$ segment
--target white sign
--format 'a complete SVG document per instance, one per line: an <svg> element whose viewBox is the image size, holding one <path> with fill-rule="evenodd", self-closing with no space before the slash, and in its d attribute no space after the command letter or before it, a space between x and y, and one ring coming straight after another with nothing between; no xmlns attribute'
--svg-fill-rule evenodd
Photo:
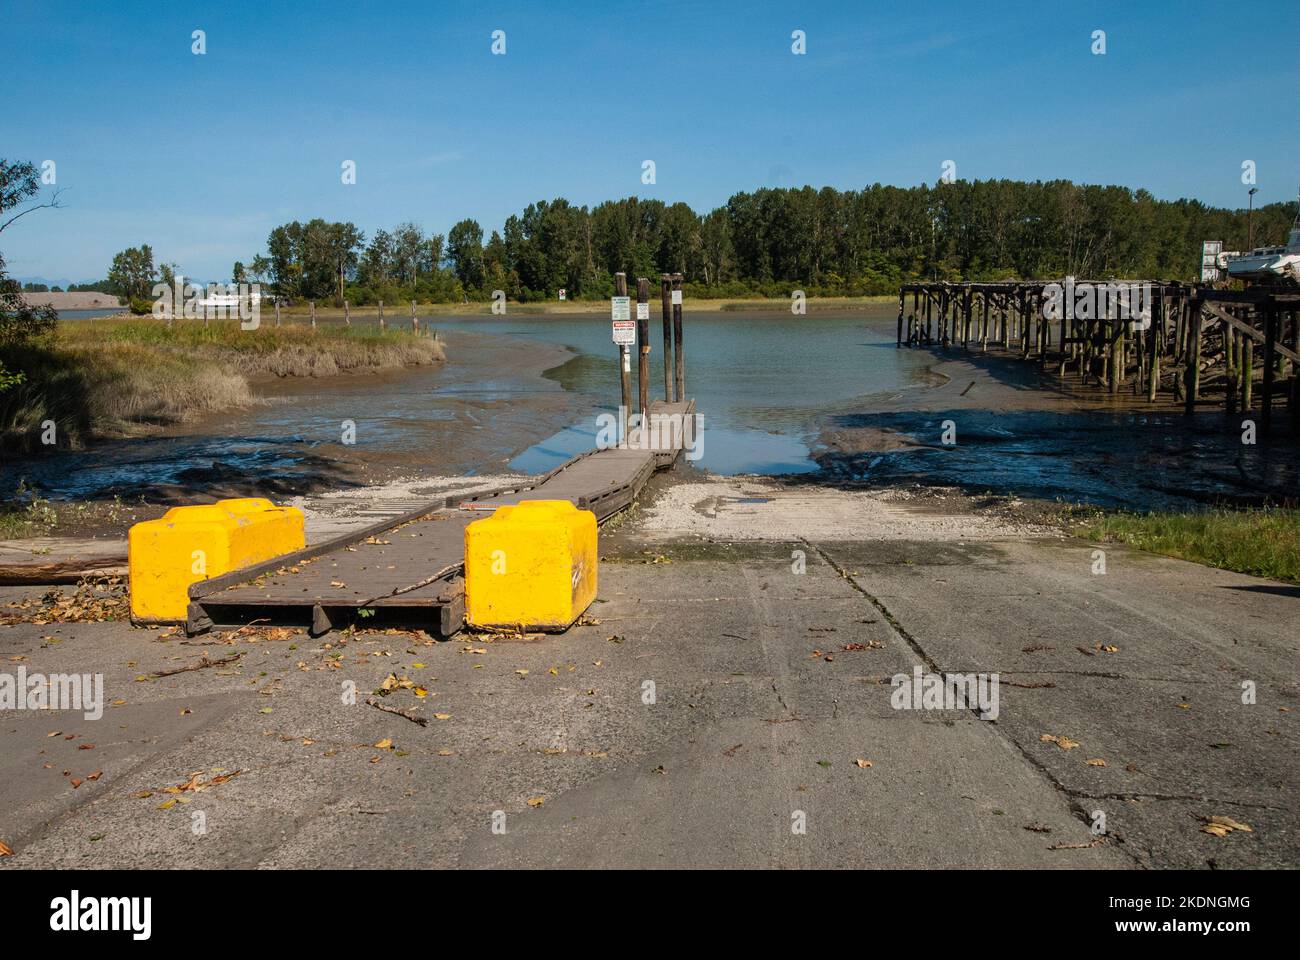
<svg viewBox="0 0 1300 960"><path fill-rule="evenodd" d="M672 291L671 303L674 305L680 305L683 303L682 292L680 289Z"/></svg>
<svg viewBox="0 0 1300 960"><path fill-rule="evenodd" d="M616 296L611 298L611 316L613 321L625 321L631 319L630 302L630 297L626 296Z"/></svg>
<svg viewBox="0 0 1300 960"><path fill-rule="evenodd" d="M567 298L567 292L566 288L559 288L558 293L558 299L561 301L565 301Z"/></svg>
<svg viewBox="0 0 1300 960"><path fill-rule="evenodd" d="M1202 247L1202 254L1201 277L1202 282L1214 282L1220 280L1219 257L1224 245L1221 241L1204 241Z"/></svg>
<svg viewBox="0 0 1300 960"><path fill-rule="evenodd" d="M650 310L649 303L642 303L638 302L636 314L637 320L648 320L650 316Z"/></svg>
<svg viewBox="0 0 1300 960"><path fill-rule="evenodd" d="M635 322L629 319L613 319L612 324L612 338L614 343L621 346L631 346L636 344L636 327Z"/></svg>

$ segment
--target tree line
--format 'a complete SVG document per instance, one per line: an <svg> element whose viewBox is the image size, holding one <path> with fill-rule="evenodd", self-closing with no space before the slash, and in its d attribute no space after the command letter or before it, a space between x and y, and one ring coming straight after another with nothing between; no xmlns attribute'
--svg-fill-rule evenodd
<svg viewBox="0 0 1300 960"><path fill-rule="evenodd" d="M773 188L734 194L724 206L700 215L685 204L629 197L586 208L561 199L532 203L484 239L484 229L472 218L460 221L445 234L428 234L410 221L367 237L353 224L315 220L276 227L268 239L267 253L237 266L235 279L258 279L287 300L349 298L352 302L483 299L499 288L516 301L554 299L561 288L572 298L599 299L612 295L615 272L655 278L662 272L682 272L693 296L787 296L796 285L813 295L890 294L903 282L919 279L984 280L1064 276L1193 279L1199 275L1201 241L1223 239L1226 249L1247 249L1247 211L1211 207L1194 200L1162 201L1143 190L1052 181L985 180L900 188L876 184L860 190ZM1264 206L1254 212L1255 245L1283 240L1294 216L1290 203Z"/></svg>
<svg viewBox="0 0 1300 960"><path fill-rule="evenodd" d="M285 301L446 302L488 299L496 289L517 301L553 300L563 288L570 299L603 299L613 294L615 272L655 278L662 272L682 272L692 297L788 296L795 287L812 296L893 294L901 283L918 279L983 280L1060 277L1197 279L1202 240L1223 240L1227 250L1247 250L1247 211L1211 207L1195 200L1160 201L1144 190L1053 181L985 180L900 188L876 184L860 190L769 188L734 194L725 205L701 215L686 204L630 197L585 207L560 199L532 203L487 236L475 219L461 220L444 235L408 222L366 236L354 223L292 222L272 229L265 252L233 265L233 282L258 282ZM119 253L109 274L112 293L139 298L157 276L169 283L177 265L154 268L146 245ZM1254 245L1283 242L1294 215L1293 204L1277 203L1253 211Z"/></svg>

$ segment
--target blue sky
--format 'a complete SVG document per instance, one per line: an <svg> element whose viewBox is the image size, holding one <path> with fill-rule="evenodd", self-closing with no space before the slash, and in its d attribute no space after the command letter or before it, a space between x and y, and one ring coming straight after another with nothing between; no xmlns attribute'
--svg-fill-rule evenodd
<svg viewBox="0 0 1300 960"><path fill-rule="evenodd" d="M197 279L225 279L233 261L262 252L271 227L293 219L352 219L367 233L409 219L439 233L469 215L490 231L531 201L563 196L580 205L633 194L710 209L735 192L766 186L934 183L948 159L962 178L1068 179L1146 187L1162 198L1195 197L1214 205L1245 206L1240 163L1256 161L1260 203L1294 199L1300 180L1300 4L1289 0L1250 12L1223 2L737 3L354 2L342 3L71 3L6 0L0 67L0 157L56 161L64 209L32 213L0 236L13 275L76 281L103 277L114 251L144 242ZM491 33L506 31L506 56L491 55ZM194 29L206 30L207 54L190 53ZM356 161L357 184L340 183L342 161ZM1091 33L1106 30L1106 55L1091 54ZM806 31L807 54L790 53L794 29ZM644 159L656 161L657 184L640 183Z"/></svg>

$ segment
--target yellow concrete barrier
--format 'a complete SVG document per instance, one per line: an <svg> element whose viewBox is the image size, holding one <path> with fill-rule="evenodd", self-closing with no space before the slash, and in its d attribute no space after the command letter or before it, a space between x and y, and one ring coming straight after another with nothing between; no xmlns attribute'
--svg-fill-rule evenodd
<svg viewBox="0 0 1300 960"><path fill-rule="evenodd" d="M490 516L467 525L465 532L465 586L466 620L474 627L557 631L569 627L595 599L597 588L597 525L594 513L578 509L570 502L537 500L499 508Z"/></svg>
<svg viewBox="0 0 1300 960"><path fill-rule="evenodd" d="M216 503L171 508L162 518L133 525L129 532L129 572L132 619L150 622L184 621L188 604L188 589L191 584L304 548L304 516L300 509L277 507L265 498L224 499Z"/></svg>

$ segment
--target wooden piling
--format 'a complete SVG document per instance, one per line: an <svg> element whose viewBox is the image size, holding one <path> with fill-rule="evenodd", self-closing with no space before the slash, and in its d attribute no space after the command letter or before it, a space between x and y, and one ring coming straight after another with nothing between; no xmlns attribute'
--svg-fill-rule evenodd
<svg viewBox="0 0 1300 960"><path fill-rule="evenodd" d="M1254 341L1249 336L1243 338L1242 381L1242 413L1250 414L1253 404L1253 393Z"/></svg>
<svg viewBox="0 0 1300 960"><path fill-rule="evenodd" d="M675 399L679 402L685 402L684 381L684 364L682 287L683 275L678 272L672 275L673 325L675 348Z"/></svg>
<svg viewBox="0 0 1300 960"><path fill-rule="evenodd" d="M384 304L383 300L378 300L378 325L381 332L385 331Z"/></svg>
<svg viewBox="0 0 1300 960"><path fill-rule="evenodd" d="M650 356L649 335L649 305L648 300L649 292L648 279L640 276L637 280L637 296L636 317L638 336L638 368L639 408L642 418L642 427L645 428L649 410L648 392L649 388L649 360Z"/></svg>
<svg viewBox="0 0 1300 960"><path fill-rule="evenodd" d="M664 400L670 403L673 399L673 378L672 374L673 354L672 328L671 285L671 276L667 274L661 274L661 304L664 360L663 358L664 390Z"/></svg>
<svg viewBox="0 0 1300 960"><path fill-rule="evenodd" d="M1278 318L1278 310L1271 304L1264 307L1264 319L1265 331L1263 366L1263 381L1261 387L1261 428L1267 433L1271 427L1273 390L1277 368L1278 355L1276 349Z"/></svg>
<svg viewBox="0 0 1300 960"><path fill-rule="evenodd" d="M350 306L348 300L344 300L345 322L345 326L350 327Z"/></svg>
<svg viewBox="0 0 1300 960"><path fill-rule="evenodd" d="M419 329L415 299L410 301L412 331L413 335L418 335Z"/></svg>
<svg viewBox="0 0 1300 960"><path fill-rule="evenodd" d="M281 304L278 298L274 301L275 313L275 325L277 328L281 326Z"/></svg>
<svg viewBox="0 0 1300 960"><path fill-rule="evenodd" d="M1186 363L1184 372L1185 386L1185 413L1190 414L1194 413L1195 405L1199 399L1200 383L1200 364L1202 352L1202 315L1199 298L1194 294L1186 298L1187 312L1187 340Z"/></svg>
<svg viewBox="0 0 1300 960"><path fill-rule="evenodd" d="M309 301L310 309L310 325L313 332L316 328L316 311L314 299Z"/></svg>

